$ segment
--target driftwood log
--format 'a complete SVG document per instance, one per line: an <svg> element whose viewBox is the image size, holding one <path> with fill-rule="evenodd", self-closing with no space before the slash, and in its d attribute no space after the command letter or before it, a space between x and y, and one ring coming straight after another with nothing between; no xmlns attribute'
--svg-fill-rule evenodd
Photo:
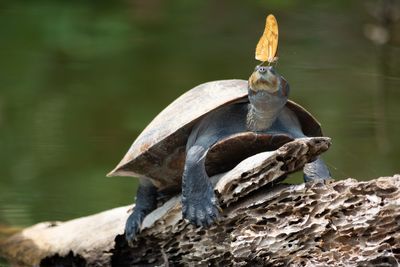
<svg viewBox="0 0 400 267"><path fill-rule="evenodd" d="M46 222L29 227L0 243L0 254L16 266L178 266L320 266L397 266L400 260L400 176L384 177L366 182L358 182L352 179L296 185L291 185L279 183L287 174L302 168L305 164L329 148L330 138L305 138L287 144L275 151L261 153L245 160L229 172L212 178L223 210L219 223L207 229L194 227L182 219L179 195L170 199L145 218L141 233L131 248L127 245L123 236L124 223L132 206L121 207L94 215L65 222Z"/></svg>

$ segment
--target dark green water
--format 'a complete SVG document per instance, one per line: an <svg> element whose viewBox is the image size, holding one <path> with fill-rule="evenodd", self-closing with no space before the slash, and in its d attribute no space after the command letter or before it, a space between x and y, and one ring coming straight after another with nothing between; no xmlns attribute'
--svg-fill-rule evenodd
<svg viewBox="0 0 400 267"><path fill-rule="evenodd" d="M391 175L400 171L400 62L400 24L387 24L390 41L383 45L378 45L366 38L365 30L380 22L368 10L377 10L374 1L300 1L222 1L127 1L110 3L104 1L0 1L0 137L0 224L27 226L43 220L65 220L93 213L132 202L136 184L135 178L106 178L105 174L117 164L135 138L153 117L178 96L197 84L212 80L232 78L247 78L257 63L254 59L254 48L263 29L265 14L275 13L280 26L280 38L278 71L286 77L292 88L291 98L308 108L322 123L325 134L333 138L333 146L324 156L336 179L351 177L363 180L385 175Z"/></svg>

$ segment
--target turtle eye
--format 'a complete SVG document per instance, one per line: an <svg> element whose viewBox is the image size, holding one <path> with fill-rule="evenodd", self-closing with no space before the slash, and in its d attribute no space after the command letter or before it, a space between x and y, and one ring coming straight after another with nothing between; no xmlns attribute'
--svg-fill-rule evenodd
<svg viewBox="0 0 400 267"><path fill-rule="evenodd" d="M263 66L262 66L258 68L258 70L260 73L264 73L267 72L268 68Z"/></svg>

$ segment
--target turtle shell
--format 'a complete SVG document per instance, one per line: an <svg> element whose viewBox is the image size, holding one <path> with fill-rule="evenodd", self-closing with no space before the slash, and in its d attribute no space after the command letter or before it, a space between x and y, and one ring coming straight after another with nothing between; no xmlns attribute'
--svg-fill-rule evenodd
<svg viewBox="0 0 400 267"><path fill-rule="evenodd" d="M160 189L176 186L180 184L185 160L185 146L193 126L202 117L212 111L226 105L238 102L248 102L248 83L244 80L221 80L202 84L186 92L169 105L158 115L152 121L137 138L121 161L107 176L125 176L146 177L151 179L154 185ZM224 171L234 166L240 159L231 160L222 164L218 160L226 156L231 157L239 154L247 156L258 152L259 147L264 147L263 152L266 144L272 150L292 139L284 135L274 136L249 132L243 132L221 141L211 147L206 160L206 167L209 175ZM288 101L286 106L296 114L302 127L304 134L308 136L322 136L321 127L317 120L301 106L292 101Z"/></svg>

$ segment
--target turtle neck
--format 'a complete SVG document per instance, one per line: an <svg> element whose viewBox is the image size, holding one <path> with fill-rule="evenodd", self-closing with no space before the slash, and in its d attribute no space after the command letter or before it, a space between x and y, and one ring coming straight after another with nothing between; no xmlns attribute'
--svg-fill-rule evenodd
<svg viewBox="0 0 400 267"><path fill-rule="evenodd" d="M285 105L287 101L287 97L283 95L278 91L273 94L261 90L255 91L250 88L249 89L248 97L250 102L248 106L247 121L247 129L255 132L267 130L274 122Z"/></svg>

